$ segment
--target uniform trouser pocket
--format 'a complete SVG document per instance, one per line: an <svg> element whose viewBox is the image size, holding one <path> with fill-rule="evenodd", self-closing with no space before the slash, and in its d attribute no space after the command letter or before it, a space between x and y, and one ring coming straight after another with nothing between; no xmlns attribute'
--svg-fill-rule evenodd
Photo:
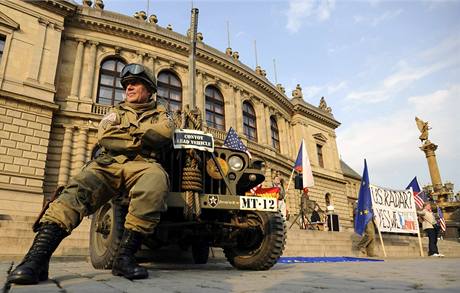
<svg viewBox="0 0 460 293"><path fill-rule="evenodd" d="M108 201L115 195L115 191L107 180L91 167L94 162L71 179L69 183L62 192L58 199L51 203L48 209L42 218L40 222L52 222L57 223L66 229L69 233L80 224L84 217L94 213L101 206Z"/></svg>
<svg viewBox="0 0 460 293"><path fill-rule="evenodd" d="M169 182L167 174L159 164L155 163L146 163L146 168L134 169L135 170L131 177L130 184L130 203L125 223L125 228L132 229L144 233L152 233L159 220L159 214L167 209L166 200L169 190ZM132 165L138 165L134 161Z"/></svg>

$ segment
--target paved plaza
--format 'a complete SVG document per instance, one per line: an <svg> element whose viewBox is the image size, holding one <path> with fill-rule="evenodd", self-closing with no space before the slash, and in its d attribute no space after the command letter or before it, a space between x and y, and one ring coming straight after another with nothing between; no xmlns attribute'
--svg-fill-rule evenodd
<svg viewBox="0 0 460 293"><path fill-rule="evenodd" d="M386 259L382 262L303 263L295 264L278 264L268 271L238 271L225 262L215 262L204 265L182 264L143 264L149 268L150 277L145 280L130 281L120 277L115 277L111 275L110 271L96 270L87 262L52 262L50 270L51 279L38 285L26 286L5 286L6 274L11 264L7 262L0 262L0 281L3 287L3 293L8 292L140 292L253 292L413 292L460 292L460 281L459 274L460 258L430 258L426 257L409 259Z"/></svg>

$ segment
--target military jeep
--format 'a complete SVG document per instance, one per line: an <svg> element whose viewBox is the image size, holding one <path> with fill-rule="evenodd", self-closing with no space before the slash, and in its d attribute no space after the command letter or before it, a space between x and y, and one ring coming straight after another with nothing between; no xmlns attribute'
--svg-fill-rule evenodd
<svg viewBox="0 0 460 293"><path fill-rule="evenodd" d="M249 196L245 195L249 190L264 181L264 165L262 161L252 160L245 152L222 147L215 147L212 135L197 130L176 130L174 137L174 147L161 153L159 160L169 175L170 191L167 202L168 210L161 215L161 220L154 233L143 241L144 246L154 251L163 246L176 245L182 249L191 249L194 264L207 264L210 247L221 247L229 263L236 268L247 270L266 270L272 267L282 254L285 244L286 233L284 220L278 210L276 198ZM129 202L128 194L122 193L103 206L92 216L90 235L90 257L92 265L99 269L110 269L123 233L123 225Z"/></svg>

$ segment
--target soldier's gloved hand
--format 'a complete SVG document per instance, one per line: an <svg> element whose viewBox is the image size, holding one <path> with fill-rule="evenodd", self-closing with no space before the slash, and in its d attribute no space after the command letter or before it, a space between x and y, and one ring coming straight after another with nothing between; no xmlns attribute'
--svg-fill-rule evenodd
<svg viewBox="0 0 460 293"><path fill-rule="evenodd" d="M164 147L169 146L171 142L171 138L167 137L152 129L148 129L142 136L142 140L145 145L155 151L159 151L163 149Z"/></svg>

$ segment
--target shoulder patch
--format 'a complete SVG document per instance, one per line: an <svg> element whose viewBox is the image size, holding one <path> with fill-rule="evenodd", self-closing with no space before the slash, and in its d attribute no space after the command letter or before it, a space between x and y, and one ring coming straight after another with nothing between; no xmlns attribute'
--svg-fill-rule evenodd
<svg viewBox="0 0 460 293"><path fill-rule="evenodd" d="M112 112L111 112L102 119L99 125L101 127L104 129L105 129L110 125L114 125L117 119L117 117L116 113Z"/></svg>

